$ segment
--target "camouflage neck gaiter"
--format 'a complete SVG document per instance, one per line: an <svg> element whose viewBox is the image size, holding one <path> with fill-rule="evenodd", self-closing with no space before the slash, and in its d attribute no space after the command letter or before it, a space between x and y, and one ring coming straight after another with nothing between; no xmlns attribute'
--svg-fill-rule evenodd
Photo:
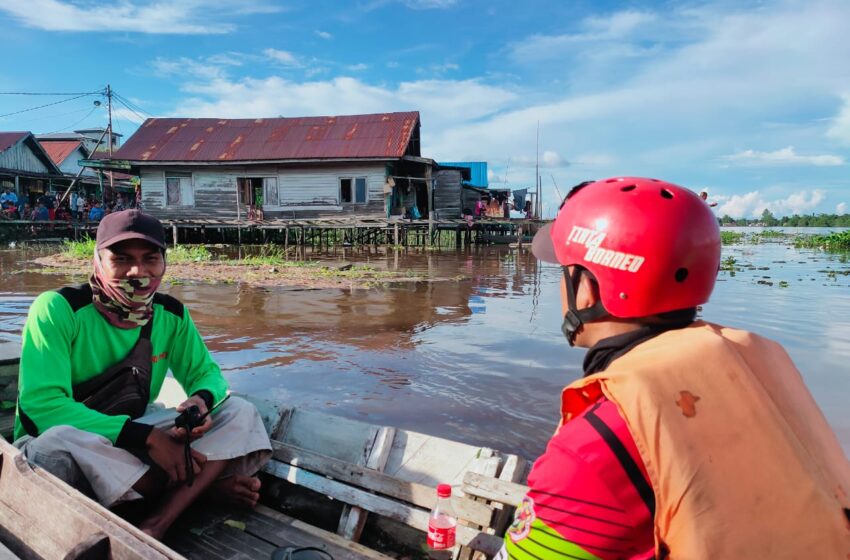
<svg viewBox="0 0 850 560"><path fill-rule="evenodd" d="M89 279L89 283L93 293L93 304L109 323L116 327L124 329L131 329L145 325L153 315L153 299L163 277L149 278L108 279L104 272L99 256L95 251L94 264L94 270Z"/></svg>

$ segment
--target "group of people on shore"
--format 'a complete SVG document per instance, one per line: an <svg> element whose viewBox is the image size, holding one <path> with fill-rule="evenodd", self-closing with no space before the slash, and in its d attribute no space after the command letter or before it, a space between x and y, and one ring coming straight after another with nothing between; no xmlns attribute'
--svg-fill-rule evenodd
<svg viewBox="0 0 850 560"><path fill-rule="evenodd" d="M560 268L560 298L547 307L564 318L561 329L569 345L587 348L582 377L566 386L560 400L559 428L528 476L529 492L520 505L498 558L608 560L751 558L850 558L850 464L794 364L779 344L752 333L703 321L697 315L714 290L721 254L719 224L705 200L687 188L654 179L619 177L576 185L566 196L554 221L538 231L531 246L535 256ZM228 397L227 383L181 301L158 292L166 267L165 236L161 222L137 210L111 212L99 223L89 282L41 294L32 304L23 334L14 443L29 459L119 512L128 502L146 505L136 522L142 530L160 539L182 511L203 495L250 507L257 503L261 484L255 473L270 456L271 446L256 408L243 400ZM174 414L194 409L203 421L191 429L149 422L147 414L169 369L189 396ZM107 376L111 392L98 391Z"/></svg>
<svg viewBox="0 0 850 560"><path fill-rule="evenodd" d="M103 200L81 193L72 192L69 197L63 199L55 193L46 193L36 196L20 197L7 188L0 197L0 218L8 220L51 221L59 221L98 222L110 213L117 212L135 207L133 197L128 197L127 201L122 194L118 194L108 201Z"/></svg>

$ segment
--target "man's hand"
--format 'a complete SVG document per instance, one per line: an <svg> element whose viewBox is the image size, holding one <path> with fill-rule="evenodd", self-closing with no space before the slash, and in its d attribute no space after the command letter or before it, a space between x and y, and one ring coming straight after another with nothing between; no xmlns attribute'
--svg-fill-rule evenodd
<svg viewBox="0 0 850 560"><path fill-rule="evenodd" d="M184 444L179 443L173 436L162 430L154 428L150 433L146 441L147 451L153 461L164 470L168 477L170 482L184 482L186 478L186 466ZM192 462L191 468L196 476L206 462L206 456L191 448Z"/></svg>
<svg viewBox="0 0 850 560"><path fill-rule="evenodd" d="M205 401L199 396L195 395L190 397L182 403L176 407L177 412L181 413L192 405L197 406L202 415L207 414L208 410ZM212 415L206 415L202 424L191 431L190 438L192 440L197 439L203 436L213 425ZM182 440L186 437L186 430L182 428L174 428L172 431L175 437Z"/></svg>

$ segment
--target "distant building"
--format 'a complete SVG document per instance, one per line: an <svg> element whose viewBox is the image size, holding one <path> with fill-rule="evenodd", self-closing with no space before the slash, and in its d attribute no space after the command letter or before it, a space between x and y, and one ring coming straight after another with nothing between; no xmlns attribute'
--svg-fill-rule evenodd
<svg viewBox="0 0 850 560"><path fill-rule="evenodd" d="M42 147L31 132L23 131L16 132L0 132L0 188L13 190L20 198L32 203L42 194L53 190L60 185L64 177L61 171Z"/></svg>
<svg viewBox="0 0 850 560"><path fill-rule="evenodd" d="M95 151L96 145L98 151L107 151L108 147L108 137L105 133L106 128L90 128L88 129L81 129L71 132L63 132L35 135L39 141L45 140L50 141L80 141L89 154ZM117 150L120 146L123 135L113 131L111 135L113 142L113 151ZM97 140L101 140L99 145Z"/></svg>
<svg viewBox="0 0 850 560"><path fill-rule="evenodd" d="M420 118L418 112L361 115L258 119L148 119L112 158L114 165L124 164L140 176L143 208L162 219L236 218L261 207L263 219L341 216L384 217L388 214L427 216L429 185L434 162L420 155Z"/></svg>

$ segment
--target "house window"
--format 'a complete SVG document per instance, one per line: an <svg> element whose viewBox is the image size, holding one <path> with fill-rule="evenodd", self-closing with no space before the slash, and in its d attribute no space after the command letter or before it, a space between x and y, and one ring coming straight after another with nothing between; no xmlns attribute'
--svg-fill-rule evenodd
<svg viewBox="0 0 850 560"><path fill-rule="evenodd" d="M239 196L239 202L244 205L252 205L258 207L275 207L279 206L279 192L278 188L277 177L238 177L237 181Z"/></svg>
<svg viewBox="0 0 850 560"><path fill-rule="evenodd" d="M165 182L166 190L165 197L167 206L194 206L195 202L191 173L177 172L167 172L165 176Z"/></svg>
<svg viewBox="0 0 850 560"><path fill-rule="evenodd" d="M340 178L340 203L367 203L366 177L358 177L356 178Z"/></svg>

